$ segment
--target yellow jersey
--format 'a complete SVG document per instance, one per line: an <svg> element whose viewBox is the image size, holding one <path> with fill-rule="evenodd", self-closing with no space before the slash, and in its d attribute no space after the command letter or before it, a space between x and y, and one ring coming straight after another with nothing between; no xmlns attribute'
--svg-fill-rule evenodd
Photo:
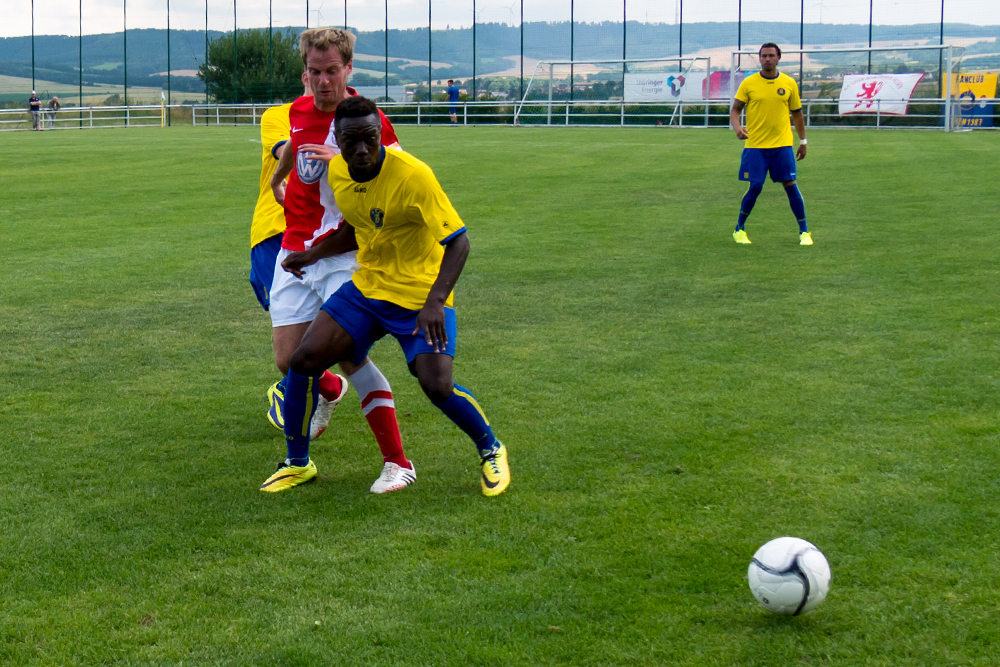
<svg viewBox="0 0 1000 667"><path fill-rule="evenodd" d="M262 166L260 177L260 190L251 225L251 247L277 234L284 232L286 226L283 207L275 200L270 183L271 178L278 164L276 150L290 139L290 129L289 112L291 103L267 109L261 117Z"/></svg>
<svg viewBox="0 0 1000 667"><path fill-rule="evenodd" d="M748 136L745 147L763 149L793 146L793 139L789 114L802 108L801 100L795 79L780 72L774 79L767 79L759 72L745 78L740 85L735 97L746 104L746 131Z"/></svg>
<svg viewBox="0 0 1000 667"><path fill-rule="evenodd" d="M353 275L353 283L365 297L390 302L411 310L421 309L439 273L444 252L443 245L466 230L465 226L431 170L426 164L402 150L386 150L380 172L371 180L361 183L353 181L343 156L338 154L329 164L328 179L338 207L347 223L355 229L358 246L357 262L361 266ZM453 294L449 294L445 305L453 307Z"/></svg>

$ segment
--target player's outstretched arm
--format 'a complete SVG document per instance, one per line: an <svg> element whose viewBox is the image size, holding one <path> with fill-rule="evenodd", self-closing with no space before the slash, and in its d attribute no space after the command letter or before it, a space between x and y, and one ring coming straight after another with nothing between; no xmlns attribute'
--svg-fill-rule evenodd
<svg viewBox="0 0 1000 667"><path fill-rule="evenodd" d="M285 187L285 182L293 169L295 157L292 150L282 150L280 154L279 162L271 178L271 185L275 198L279 205L283 205L284 201Z"/></svg>
<svg viewBox="0 0 1000 667"><path fill-rule="evenodd" d="M417 318L413 335L417 335L422 328L426 343L433 347L436 353L444 349L448 343L445 323L444 304L454 288L462 272L470 250L470 244L467 233L462 233L446 244L439 273Z"/></svg>
<svg viewBox="0 0 1000 667"><path fill-rule="evenodd" d="M740 121L740 115L746 104L741 100L737 99L734 102L730 112L730 118L731 126L734 130L738 139L742 140L746 140L748 136Z"/></svg>
<svg viewBox="0 0 1000 667"><path fill-rule="evenodd" d="M307 250L289 253L282 262L282 268L286 271L291 273L299 279L303 279L303 269L315 263L321 259L353 250L358 248L353 227L343 222L340 228L320 243Z"/></svg>

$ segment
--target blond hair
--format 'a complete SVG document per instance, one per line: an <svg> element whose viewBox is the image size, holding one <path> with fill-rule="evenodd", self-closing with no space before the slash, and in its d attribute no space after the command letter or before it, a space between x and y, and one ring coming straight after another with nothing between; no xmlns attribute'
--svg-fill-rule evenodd
<svg viewBox="0 0 1000 667"><path fill-rule="evenodd" d="M337 28L317 28L306 30L300 34L299 47L303 63L305 66L309 51L315 49L325 52L335 47L341 55L345 65L352 62L356 37L353 33Z"/></svg>

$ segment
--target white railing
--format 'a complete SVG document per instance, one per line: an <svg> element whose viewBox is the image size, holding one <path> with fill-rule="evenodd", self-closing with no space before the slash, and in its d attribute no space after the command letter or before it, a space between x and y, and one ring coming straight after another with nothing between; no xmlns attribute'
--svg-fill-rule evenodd
<svg viewBox="0 0 1000 667"><path fill-rule="evenodd" d="M631 126L729 127L729 112L726 100L626 103L619 100L546 100L525 101L518 114L517 124L524 126ZM43 129L65 130L86 128L137 127L190 124L196 126L257 125L263 112L272 105L266 104L200 105L171 105L165 109L159 105L133 106L66 107L56 112L45 110L40 114ZM878 100L872 114L841 116L838 111L839 99L803 99L803 110L809 127L943 129L948 104L942 99L912 99L907 116L883 114ZM449 108L456 107L458 125L514 125L518 101L487 101L384 103L379 105L395 124L436 125L450 124ZM31 118L28 110L0 110L0 131L31 130ZM998 129L1000 129L1000 99L977 100L977 104L996 104ZM952 100L952 112L957 114L958 102Z"/></svg>
<svg viewBox="0 0 1000 667"><path fill-rule="evenodd" d="M57 111L43 109L40 113L41 130L56 130L89 128L159 126L166 119L160 105L129 106L65 107ZM32 130L32 120L30 112L26 110L0 109L0 131L19 130ZM181 105L174 105L170 108L181 108Z"/></svg>

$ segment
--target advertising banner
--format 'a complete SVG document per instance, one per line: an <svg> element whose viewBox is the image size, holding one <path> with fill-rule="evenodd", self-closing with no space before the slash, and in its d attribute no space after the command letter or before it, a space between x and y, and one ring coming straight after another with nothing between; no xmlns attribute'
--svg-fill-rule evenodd
<svg viewBox="0 0 1000 667"><path fill-rule="evenodd" d="M748 74L742 71L736 72L735 81L731 83L732 74L728 71L718 71L711 73L709 80L709 89L707 99L718 100L728 100L730 98L730 94L736 90Z"/></svg>
<svg viewBox="0 0 1000 667"><path fill-rule="evenodd" d="M914 73L912 74L891 74L845 75L839 103L839 111L840 115L851 114L873 114L906 115L909 101L916 86L925 75L924 73Z"/></svg>
<svg viewBox="0 0 1000 667"><path fill-rule="evenodd" d="M703 100L705 84L707 78L705 72L691 72L687 74L676 73L626 73L624 79L625 86L624 95L625 102L661 102L694 101Z"/></svg>
<svg viewBox="0 0 1000 667"><path fill-rule="evenodd" d="M998 73L983 72L953 75L952 92L959 100L961 113L960 125L964 127L994 127L994 103L985 101L996 97L998 80Z"/></svg>

